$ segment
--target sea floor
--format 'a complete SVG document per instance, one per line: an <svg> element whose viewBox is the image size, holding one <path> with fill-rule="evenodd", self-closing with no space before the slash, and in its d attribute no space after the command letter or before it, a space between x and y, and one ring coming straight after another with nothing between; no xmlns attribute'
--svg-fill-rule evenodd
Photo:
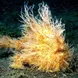
<svg viewBox="0 0 78 78"><path fill-rule="evenodd" d="M72 66L75 67L71 69L72 71L67 72L69 71L65 72L61 72L49 73L38 71L38 70L31 67L27 67L24 69L14 69L9 67L9 62L10 62L9 58L5 57L7 58L1 58L0 61L0 78L78 78L78 66L74 66L77 65L78 65L77 61L78 63L77 59L78 60L77 58L76 61L74 60L73 64L76 64ZM78 55L77 56L78 58ZM77 67L77 68L76 69L76 67Z"/></svg>

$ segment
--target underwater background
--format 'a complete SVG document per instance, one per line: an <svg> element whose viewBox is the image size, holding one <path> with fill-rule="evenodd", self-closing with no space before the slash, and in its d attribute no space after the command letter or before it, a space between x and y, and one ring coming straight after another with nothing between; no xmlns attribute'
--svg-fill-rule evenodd
<svg viewBox="0 0 78 78"><path fill-rule="evenodd" d="M0 48L0 78L78 78L78 2L75 0L44 0L44 4L45 3L49 5L47 6L49 6L52 13L54 19L61 19L62 17L62 21L65 25L65 30L66 28L65 34L66 32L65 38L66 36L66 41L70 46L70 48L74 47L74 56L72 61L71 66L72 71L61 72L55 73L48 73L42 72L35 70L34 71L31 67L30 69L29 67L23 70L19 69L17 70L10 68L9 67L9 57L13 55L13 53L11 49L7 48ZM13 38L18 38L22 36L22 33L20 28L21 22L18 20L21 20L20 15L21 11L21 7L22 9L24 8L24 4L28 4L26 5L31 6L34 4L35 5L34 10L35 15L37 14L38 4L42 2L43 2L43 0L0 0L0 36L6 35L7 37L7 35L12 37Z"/></svg>

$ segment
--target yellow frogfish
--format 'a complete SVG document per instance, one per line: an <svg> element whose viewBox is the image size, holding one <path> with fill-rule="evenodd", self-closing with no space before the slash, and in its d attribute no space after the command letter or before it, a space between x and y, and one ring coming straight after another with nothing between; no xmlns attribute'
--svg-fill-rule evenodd
<svg viewBox="0 0 78 78"><path fill-rule="evenodd" d="M64 71L69 68L69 63L71 60L71 50L70 52L68 44L65 41L64 30L65 32L65 26L66 25L62 24L61 20L59 20L55 19L55 21L52 17L51 12L49 9L48 5L43 3L41 3L39 4L38 15L34 16L33 11L34 6L33 8L33 6L28 8L25 4L24 8L24 12L21 12L21 16L23 23L23 33L22 31L23 35L23 36L18 39L13 39L7 36L4 36L0 38L0 47L4 47L15 48L17 50L13 57L12 58L13 62L10 66L13 68L18 69L16 68L21 68L21 69L25 68L24 64L27 64L32 65L36 67L37 67L38 70L49 72L53 72L62 71L60 70Z"/></svg>

